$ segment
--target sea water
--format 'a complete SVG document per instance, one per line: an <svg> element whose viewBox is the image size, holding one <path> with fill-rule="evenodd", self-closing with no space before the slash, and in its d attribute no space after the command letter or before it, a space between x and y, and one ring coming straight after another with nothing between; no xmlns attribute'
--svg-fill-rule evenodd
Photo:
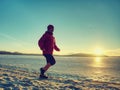
<svg viewBox="0 0 120 90"><path fill-rule="evenodd" d="M48 74L53 76L66 78L71 79L81 79L79 80L86 79L90 79L100 81L120 83L120 57L67 57L55 56L56 62L56 64L48 70ZM25 68L30 71L40 72L39 71L40 67L43 67L46 63L46 61L44 57L42 56L36 56L18 55L0 55L0 65L11 66Z"/></svg>

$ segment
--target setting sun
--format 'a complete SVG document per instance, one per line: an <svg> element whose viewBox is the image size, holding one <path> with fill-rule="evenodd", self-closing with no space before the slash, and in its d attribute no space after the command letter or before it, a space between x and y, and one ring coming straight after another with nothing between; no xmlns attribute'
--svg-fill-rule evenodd
<svg viewBox="0 0 120 90"><path fill-rule="evenodd" d="M97 55L103 55L103 50L99 48L97 48L94 50L94 54Z"/></svg>

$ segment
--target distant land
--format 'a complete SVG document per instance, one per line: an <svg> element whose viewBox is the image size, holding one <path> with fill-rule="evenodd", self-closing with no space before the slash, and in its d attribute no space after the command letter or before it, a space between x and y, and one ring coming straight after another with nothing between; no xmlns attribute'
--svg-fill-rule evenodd
<svg viewBox="0 0 120 90"><path fill-rule="evenodd" d="M70 56L75 57L73 56L78 57L99 57L97 56L102 57L109 57L106 55L96 55L84 53L77 53L68 55L65 56Z"/></svg>
<svg viewBox="0 0 120 90"><path fill-rule="evenodd" d="M98 57L98 55L89 54L83 53L75 53L75 54L61 55L54 55L57 56L63 56L76 57ZM0 54L3 55L29 55L40 56L42 54L29 54L25 53L15 52L4 51L0 51ZM99 55L99 57L109 57L106 55Z"/></svg>
<svg viewBox="0 0 120 90"><path fill-rule="evenodd" d="M0 54L7 55L41 55L39 54L29 54L25 53L15 52L4 51L0 51Z"/></svg>

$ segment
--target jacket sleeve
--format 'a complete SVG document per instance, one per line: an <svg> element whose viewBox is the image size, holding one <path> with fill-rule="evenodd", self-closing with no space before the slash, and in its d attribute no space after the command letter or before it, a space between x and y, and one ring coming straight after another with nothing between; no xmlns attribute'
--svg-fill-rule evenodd
<svg viewBox="0 0 120 90"><path fill-rule="evenodd" d="M54 43L54 48L56 51L60 51L60 50L56 44L56 40Z"/></svg>
<svg viewBox="0 0 120 90"><path fill-rule="evenodd" d="M44 35L39 39L38 44L38 45L42 51L44 48L45 36Z"/></svg>

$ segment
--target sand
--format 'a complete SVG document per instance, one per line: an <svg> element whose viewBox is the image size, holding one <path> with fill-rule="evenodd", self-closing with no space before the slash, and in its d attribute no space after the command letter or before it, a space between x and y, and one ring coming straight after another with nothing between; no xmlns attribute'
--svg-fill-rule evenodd
<svg viewBox="0 0 120 90"><path fill-rule="evenodd" d="M10 65L9 67L2 65L0 65L0 90L120 90L120 83L116 83L104 82L96 81L89 79L81 80L83 79L79 80L75 80L67 78L67 79L61 77L55 76L49 76L49 78L47 79L39 79L39 72L30 72L24 69L17 68L13 67L15 68L10 68Z"/></svg>

